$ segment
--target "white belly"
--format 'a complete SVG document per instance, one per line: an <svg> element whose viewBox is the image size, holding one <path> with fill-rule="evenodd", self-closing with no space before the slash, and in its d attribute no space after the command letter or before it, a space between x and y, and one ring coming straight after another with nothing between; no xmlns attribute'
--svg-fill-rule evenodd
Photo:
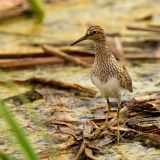
<svg viewBox="0 0 160 160"><path fill-rule="evenodd" d="M118 98L116 97L121 96L122 92L124 89L121 87L118 79L114 77L110 79L106 82L102 83L104 82L99 81L99 79L97 77L93 76L92 79L92 81L96 87L100 90L102 94L105 98L109 97Z"/></svg>

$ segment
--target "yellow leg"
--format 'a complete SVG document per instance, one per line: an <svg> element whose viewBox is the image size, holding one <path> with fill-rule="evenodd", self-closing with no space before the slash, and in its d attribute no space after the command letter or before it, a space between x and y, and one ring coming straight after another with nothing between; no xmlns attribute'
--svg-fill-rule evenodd
<svg viewBox="0 0 160 160"><path fill-rule="evenodd" d="M118 105L117 118L117 143L119 144L120 135L119 128L119 117L121 104L121 100L122 99L118 98Z"/></svg>
<svg viewBox="0 0 160 160"><path fill-rule="evenodd" d="M109 128L109 123L108 125L109 121L108 120L109 118L111 106L108 98L107 99L107 110L106 119L104 125L105 126Z"/></svg>

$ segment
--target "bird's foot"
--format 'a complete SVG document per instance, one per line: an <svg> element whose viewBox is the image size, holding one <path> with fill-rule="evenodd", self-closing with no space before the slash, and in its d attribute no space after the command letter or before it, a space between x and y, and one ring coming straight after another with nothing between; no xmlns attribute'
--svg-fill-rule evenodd
<svg viewBox="0 0 160 160"><path fill-rule="evenodd" d="M119 129L116 131L117 144L119 144L121 140L124 141L124 138L122 136L124 135L121 135Z"/></svg>
<svg viewBox="0 0 160 160"><path fill-rule="evenodd" d="M94 131L94 133L92 137L92 139L96 139L102 136L101 135L101 134L104 130L109 129L109 131L113 131L112 130L108 123L108 120L106 120L103 125L98 128Z"/></svg>
<svg viewBox="0 0 160 160"><path fill-rule="evenodd" d="M109 124L108 118L106 118L106 119L102 126L103 129L108 129L112 131L111 126Z"/></svg>

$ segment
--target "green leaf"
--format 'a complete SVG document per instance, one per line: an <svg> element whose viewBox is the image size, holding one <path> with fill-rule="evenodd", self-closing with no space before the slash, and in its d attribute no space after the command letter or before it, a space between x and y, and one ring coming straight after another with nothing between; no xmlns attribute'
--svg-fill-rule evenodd
<svg viewBox="0 0 160 160"><path fill-rule="evenodd" d="M24 131L20 128L13 116L9 111L7 108L7 106L2 102L0 102L0 111L3 115L3 117L9 125L13 132L22 149L23 152L27 160L38 160L38 158L33 149L26 136L25 135Z"/></svg>
<svg viewBox="0 0 160 160"><path fill-rule="evenodd" d="M10 158L8 157L9 156L4 153L0 152L0 160L10 160Z"/></svg>
<svg viewBox="0 0 160 160"><path fill-rule="evenodd" d="M41 0L27 0L30 5L31 6L33 11L37 17L39 21L42 21L44 17L44 10Z"/></svg>

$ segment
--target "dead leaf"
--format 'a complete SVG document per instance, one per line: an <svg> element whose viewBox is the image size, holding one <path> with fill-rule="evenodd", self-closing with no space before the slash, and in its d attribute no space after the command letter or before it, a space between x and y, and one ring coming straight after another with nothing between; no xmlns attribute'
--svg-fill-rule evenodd
<svg viewBox="0 0 160 160"><path fill-rule="evenodd" d="M150 93L138 96L134 97L134 99L138 102L144 102L151 101L155 100L160 99L160 94L158 93L153 93L155 92L151 93Z"/></svg>
<svg viewBox="0 0 160 160"><path fill-rule="evenodd" d="M147 133L149 134L146 134L148 138L155 142L155 143L160 144L160 135L151 133Z"/></svg>
<svg viewBox="0 0 160 160"><path fill-rule="evenodd" d="M93 124L89 122L84 125L83 133L83 137L86 138L90 138L91 134L92 130L93 132L93 127L95 126L91 125Z"/></svg>
<svg viewBox="0 0 160 160"><path fill-rule="evenodd" d="M86 157L90 158L92 160L99 160L99 158L94 156L91 149L87 148L85 148L85 153Z"/></svg>
<svg viewBox="0 0 160 160"><path fill-rule="evenodd" d="M64 142L62 143L56 143L56 145L54 147L55 149L60 150L64 150L71 146L72 145L76 142L73 137L68 135L69 136L63 136L65 135L61 136L60 135L59 140L64 140ZM53 141L58 141L56 140L58 139L54 139L54 135L53 137ZM57 138L57 136L55 137Z"/></svg>

